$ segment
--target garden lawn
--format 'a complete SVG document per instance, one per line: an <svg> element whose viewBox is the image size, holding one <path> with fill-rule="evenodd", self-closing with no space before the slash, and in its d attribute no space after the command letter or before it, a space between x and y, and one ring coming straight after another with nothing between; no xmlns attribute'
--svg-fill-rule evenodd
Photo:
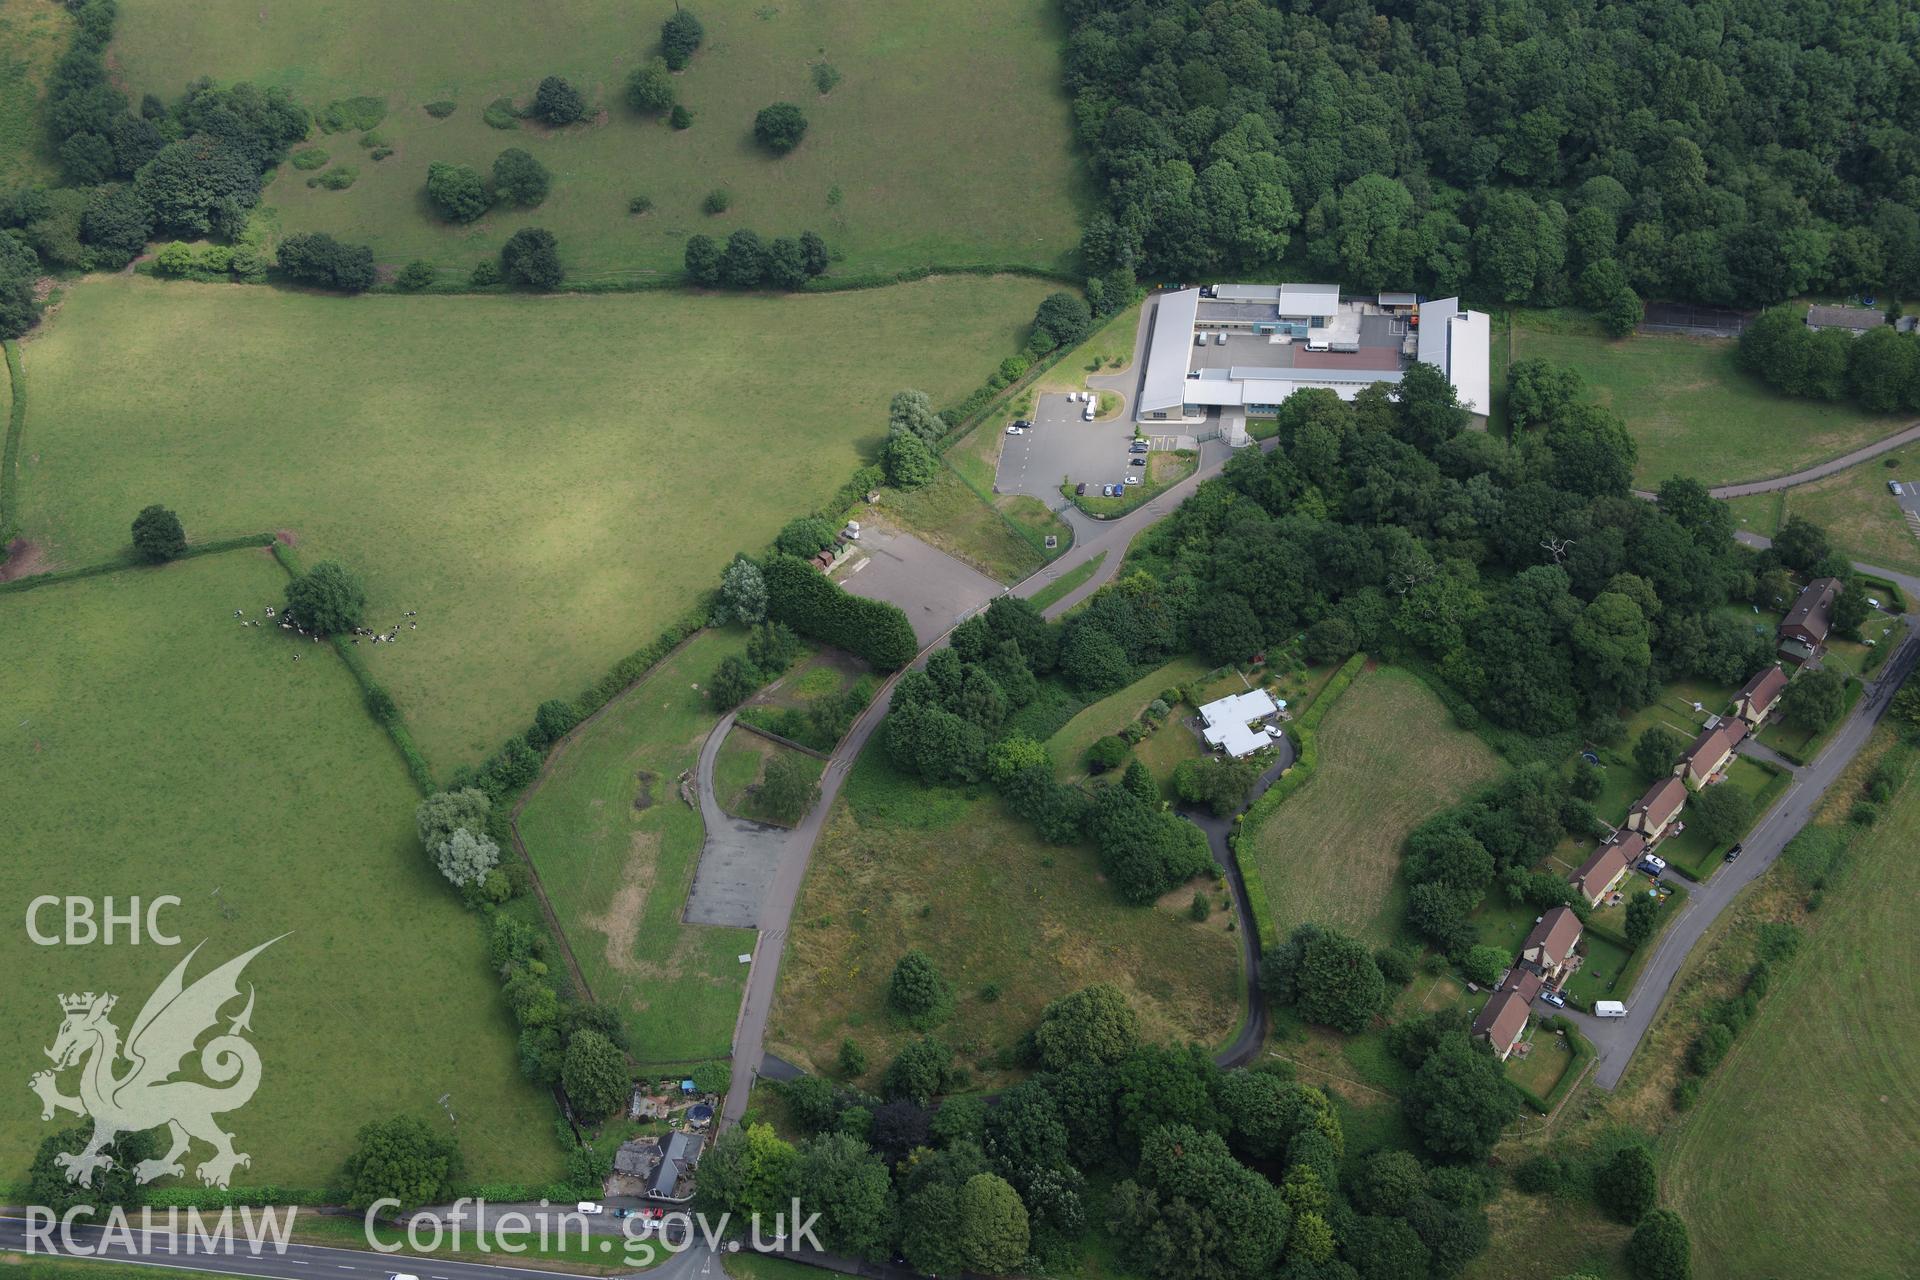
<svg viewBox="0 0 1920 1280"><path fill-rule="evenodd" d="M764 782L766 768L776 756L785 756L798 761L808 768L816 783L826 764L816 757L781 745L743 728L735 727L730 731L715 760L715 796L725 812L755 821L783 826L793 824L766 811L758 794L758 788Z"/></svg>
<svg viewBox="0 0 1920 1280"><path fill-rule="evenodd" d="M1920 1272L1920 1236L1898 1224L1920 1221L1920 1098L1911 1085L1920 1071L1920 991L1911 977L1920 963L1920 935L1912 927L1912 895L1904 890L1915 830L1920 828L1920 788L1909 782L1873 830L1856 841L1789 966L1776 966L1774 987L1669 1144L1663 1164L1663 1198L1684 1215L1692 1231L1695 1274L1704 1278L1770 1275L1895 1276Z"/></svg>
<svg viewBox="0 0 1920 1280"><path fill-rule="evenodd" d="M264 1067L257 1096L221 1120L253 1162L234 1175L234 1186L325 1187L337 1172L362 1123L394 1113L414 1114L441 1130L450 1106L473 1179L545 1182L560 1171L551 1102L520 1078L513 1030L485 956L482 928L420 852L411 814L418 798L391 743L364 712L356 683L330 648L235 620L281 598L287 577L267 551L250 549L0 596L0 707L0 798L9 852L0 862L0 905L11 925L0 938L0 1017L12 1031L0 1046L0 1070L24 1087L60 1022L58 992L111 991L120 998L114 1020L125 1034L144 1001L191 948L204 944L188 980L269 939L281 938L249 964L244 981L258 990L250 1026ZM22 925L29 900L44 894L182 899L161 920L181 945L33 946ZM22 1175L41 1140L58 1127L25 1103L0 1110L0 1168ZM209 1150L196 1143L185 1185L198 1186L192 1171Z"/></svg>
<svg viewBox="0 0 1920 1280"><path fill-rule="evenodd" d="M1723 851L1733 843L1744 838L1745 832L1728 841L1713 845L1709 844L1696 826L1662 841L1657 848L1658 855L1676 867L1684 867L1696 881L1705 881L1720 867ZM1753 802L1754 822L1759 821L1774 798L1787 785L1787 776L1746 756L1736 756L1726 770L1725 780L1714 785L1732 786L1746 793ZM1684 823L1686 815L1683 810L1680 820Z"/></svg>
<svg viewBox="0 0 1920 1280"><path fill-rule="evenodd" d="M769 1032L769 1049L809 1069L833 1072L842 1040L852 1038L866 1050L871 1069L859 1082L871 1089L898 1049L915 1035L885 1009L885 987L894 964L909 947L922 947L956 991L956 1013L938 1030L981 1086L1000 1086L1015 1076L1006 1053L1035 1025L1048 1001L1101 981L1120 985L1139 1014L1142 1033L1149 1040L1217 1046L1233 1034L1241 1020L1238 944L1223 911L1202 925L1188 918L1193 887L1177 888L1157 907L1128 907L1103 883L1091 848L1046 846L992 794L928 788L893 771L877 741L859 758L813 853L790 932Z"/></svg>
<svg viewBox="0 0 1920 1280"><path fill-rule="evenodd" d="M1393 667L1379 667L1363 672L1327 714L1318 731L1319 770L1254 832L1241 834L1240 853L1255 859L1281 936L1308 921L1342 929L1378 944L1391 940L1400 929L1404 891L1398 877L1404 838L1417 824L1498 776L1499 760L1478 737L1455 726L1442 704L1414 674Z"/></svg>
<svg viewBox="0 0 1920 1280"><path fill-rule="evenodd" d="M67 7L48 0L0 0L0 111L0 189L32 182L53 183L59 174L55 158L47 153L43 113L46 79L56 61L70 46L74 24Z"/></svg>
<svg viewBox="0 0 1920 1280"><path fill-rule="evenodd" d="M737 629L702 631L560 748L520 813L518 830L594 997L625 1016L633 1058L646 1064L721 1058L728 1054L746 972L736 957L753 949L753 931L682 924L681 918L705 837L699 814L679 797L679 776L696 765L701 745L718 720L699 689L726 655L744 653L745 632Z"/></svg>
<svg viewBox="0 0 1920 1280"><path fill-rule="evenodd" d="M1583 958L1581 966L1562 988L1572 1004L1590 1011L1594 1001L1601 999L1624 999L1628 993L1618 989L1617 984L1631 954L1625 947L1587 931L1581 938L1579 952ZM1629 884L1639 883L1631 878Z"/></svg>
<svg viewBox="0 0 1920 1280"><path fill-rule="evenodd" d="M1507 1078L1540 1098L1546 1100L1574 1059L1568 1039L1534 1023L1531 1029L1530 1050L1524 1058L1516 1054L1504 1063Z"/></svg>
<svg viewBox="0 0 1920 1280"><path fill-rule="evenodd" d="M1616 341L1602 337L1591 321L1564 313L1519 312L1515 314L1514 359L1540 358L1576 369L1604 404L1621 414L1640 449L1635 482L1650 490L1672 475L1689 476L1710 485L1773 478L1845 453L1897 431L1907 420L1874 415L1848 406L1782 396L1736 367L1734 341L1661 335L1637 335Z"/></svg>
<svg viewBox="0 0 1920 1280"><path fill-rule="evenodd" d="M1887 488L1888 481L1920 481L1920 447L1909 445L1833 475L1786 491L1778 523L1796 515L1824 527L1834 546L1855 560L1910 573L1920 573L1920 537L1907 522L1899 501ZM1779 524L1772 529L1755 528L1770 537Z"/></svg>
<svg viewBox="0 0 1920 1280"><path fill-rule="evenodd" d="M695 122L682 132L624 105L627 74L653 56L672 1L567 0L534 8L397 0L374 9L278 0L214 0L185 8L164 0L126 0L109 54L128 90L174 97L196 76L279 84L316 112L334 98L384 96L389 111L377 130L395 154L373 163L350 131L318 142L360 175L349 191L307 187L308 174L285 166L263 196L289 232L320 230L372 246L383 264L425 258L464 275L520 225L553 230L574 280L618 282L680 272L686 238L749 227L768 237L817 230L840 257L839 274L990 263L1064 268L1079 244L1079 175L1060 70L1061 22L1049 0L936 0L910 5L765 4L758 0L709 0L697 7L706 40L673 86ZM429 163L444 161L487 169L505 147L524 147L554 173L551 195L535 210L504 206L464 227L437 219L421 195ZM600 115L558 131L530 120L500 131L483 122L486 104L505 94L524 107L542 76L568 77ZM801 105L810 127L797 150L776 159L752 140L754 113L778 99ZM825 59L844 77L825 98L814 89L812 65ZM717 187L733 195L731 210L715 218L700 212L704 195ZM422 108L441 99L458 103L452 115L436 120ZM857 326L873 343L888 341L885 322ZM646 194L653 211L629 215L630 198Z"/></svg>
<svg viewBox="0 0 1920 1280"><path fill-rule="evenodd" d="M833 296L337 297L259 287L195 285L111 275L73 285L55 318L22 348L32 403L21 460L22 528L56 568L99 561L125 548L132 514L154 500L174 506L193 540L288 529L307 564L339 558L366 578L370 625L384 627L417 609L419 629L362 653L399 704L439 776L493 752L547 698L572 697L694 605L737 551L759 551L786 520L826 500L884 435L887 398L901 386L921 386L942 403L973 387L1017 341L1045 288L1038 281L965 277Z"/></svg>
<svg viewBox="0 0 1920 1280"><path fill-rule="evenodd" d="M1210 668L1195 655L1183 655L1080 711L1046 743L1058 777L1065 781L1088 777L1087 753L1096 740L1116 733L1138 719L1146 707L1168 688L1183 688L1205 676ZM1171 712L1153 735L1134 748L1136 754L1146 754L1148 747L1163 737L1182 736L1192 740L1193 735L1178 723L1178 712ZM1112 774L1125 770L1124 761ZM1155 774L1165 782L1165 775Z"/></svg>

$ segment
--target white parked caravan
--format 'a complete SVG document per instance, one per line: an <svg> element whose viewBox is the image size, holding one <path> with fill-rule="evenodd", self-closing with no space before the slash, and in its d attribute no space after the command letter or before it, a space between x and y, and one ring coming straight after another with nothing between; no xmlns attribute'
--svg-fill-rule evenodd
<svg viewBox="0 0 1920 1280"><path fill-rule="evenodd" d="M1627 1009L1623 1002L1602 1000L1595 1002L1593 1008L1594 1016L1604 1018L1626 1017Z"/></svg>

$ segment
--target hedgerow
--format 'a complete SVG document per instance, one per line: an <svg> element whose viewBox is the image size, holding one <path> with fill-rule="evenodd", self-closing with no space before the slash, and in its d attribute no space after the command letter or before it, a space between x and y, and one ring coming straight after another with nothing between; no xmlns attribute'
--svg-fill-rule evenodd
<svg viewBox="0 0 1920 1280"><path fill-rule="evenodd" d="M906 614L894 605L850 595L803 560L774 552L762 564L768 595L767 615L806 636L853 653L880 671L895 671L910 661L919 648Z"/></svg>

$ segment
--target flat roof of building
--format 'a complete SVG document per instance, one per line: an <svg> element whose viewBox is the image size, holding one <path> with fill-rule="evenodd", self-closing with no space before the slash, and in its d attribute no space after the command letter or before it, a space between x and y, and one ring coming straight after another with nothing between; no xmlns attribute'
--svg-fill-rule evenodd
<svg viewBox="0 0 1920 1280"><path fill-rule="evenodd" d="M1455 314L1448 323L1448 351L1445 369L1460 402L1469 412L1483 416L1490 413L1490 318L1486 313L1468 311Z"/></svg>
<svg viewBox="0 0 1920 1280"><path fill-rule="evenodd" d="M1330 316L1339 310L1340 301L1338 285L1302 283L1281 285L1278 304L1281 314L1289 316Z"/></svg>
<svg viewBox="0 0 1920 1280"><path fill-rule="evenodd" d="M1161 295L1155 310L1154 328L1148 347L1148 362L1141 390L1141 410L1152 411L1176 410L1185 403L1187 374L1200 295L1198 288Z"/></svg>

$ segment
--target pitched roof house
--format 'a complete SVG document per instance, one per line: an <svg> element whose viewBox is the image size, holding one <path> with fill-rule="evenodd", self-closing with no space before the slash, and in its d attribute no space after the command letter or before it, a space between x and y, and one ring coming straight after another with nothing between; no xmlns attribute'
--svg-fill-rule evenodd
<svg viewBox="0 0 1920 1280"><path fill-rule="evenodd" d="M1713 727L1703 730L1676 763L1675 772L1696 790L1704 786L1710 777L1729 761L1738 745L1747 736L1747 723L1739 718L1725 718Z"/></svg>
<svg viewBox="0 0 1920 1280"><path fill-rule="evenodd" d="M1556 906L1543 914L1523 943L1520 955L1522 963L1534 967L1545 983L1557 984L1563 977L1582 931L1581 921L1567 906Z"/></svg>
<svg viewBox="0 0 1920 1280"><path fill-rule="evenodd" d="M1809 657L1823 646L1831 629L1831 613L1841 585L1836 578L1820 578L1811 582L1803 589L1792 608L1777 628L1782 651L1799 658L1803 647Z"/></svg>
<svg viewBox="0 0 1920 1280"><path fill-rule="evenodd" d="M1627 816L1626 826L1629 831L1638 832L1648 841L1657 840L1681 810L1687 794L1684 784L1676 777L1669 777L1653 785L1630 809Z"/></svg>
<svg viewBox="0 0 1920 1280"><path fill-rule="evenodd" d="M1495 993L1472 1024L1472 1034L1487 1037L1497 1057L1503 1061L1509 1057L1523 1036L1527 1024L1530 1002L1543 985L1538 975L1525 971L1505 989Z"/></svg>
<svg viewBox="0 0 1920 1280"><path fill-rule="evenodd" d="M1736 695L1735 704L1736 714L1755 731L1763 724L1788 684L1788 676L1782 667L1773 664L1751 678Z"/></svg>
<svg viewBox="0 0 1920 1280"><path fill-rule="evenodd" d="M1617 832L1615 837L1604 843L1568 878L1590 905L1597 904L1616 885L1645 849L1645 841L1638 831Z"/></svg>

